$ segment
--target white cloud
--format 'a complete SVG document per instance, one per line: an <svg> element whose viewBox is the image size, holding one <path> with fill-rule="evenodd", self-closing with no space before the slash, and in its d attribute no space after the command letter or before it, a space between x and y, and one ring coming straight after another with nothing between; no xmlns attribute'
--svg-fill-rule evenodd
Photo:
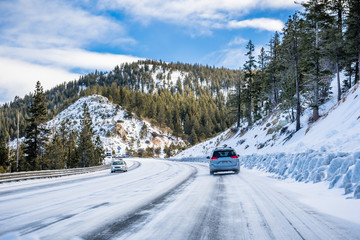
<svg viewBox="0 0 360 240"><path fill-rule="evenodd" d="M189 0L144 0L140 1L126 0L99 0L100 4L103 8L124 10L133 16L139 21L146 23L152 20L157 20L170 22L195 28L217 28L227 26L233 21L238 22L237 27L240 27L240 22L244 26L254 28L259 28L263 30L279 30L279 24L276 22L271 22L275 26L267 27L259 20L250 20L238 21L237 18L244 18L244 15L254 10L275 9L295 9L300 7L296 5L293 0L225 0L221 1L215 0L199 0L195 1Z"/></svg>
<svg viewBox="0 0 360 240"><path fill-rule="evenodd" d="M74 74L58 68L41 66L42 65L33 64L22 61L16 60L0 57L0 65L2 66L0 72L0 93L2 93L0 98L0 102L4 102L12 100L16 96L22 97L35 89L35 83L40 80L44 89L48 89L66 81L77 79L79 76L78 74Z"/></svg>
<svg viewBox="0 0 360 240"><path fill-rule="evenodd" d="M111 44L112 41L127 41L133 44L135 40L129 38L126 34L125 28L121 24L121 23L110 18L93 14L78 7L71 5L71 2L55 0L51 1L41 0L17 0L13 1L0 1L0 13L2 17L0 21L0 35L1 42L14 46L43 48L54 47L76 47L85 46L91 43L98 42Z"/></svg>
<svg viewBox="0 0 360 240"><path fill-rule="evenodd" d="M14 47L0 46L0 55L3 56L14 59L19 59L23 61L34 63L44 66L59 68L70 70L74 68L78 68L92 71L96 69L101 70L112 70L115 66L125 62L132 62L140 60L140 58L124 55L105 53L92 52L77 48L61 49L50 48L50 49L17 48Z"/></svg>
<svg viewBox="0 0 360 240"><path fill-rule="evenodd" d="M229 46L237 45L241 45L248 42L250 40L245 39L241 37L237 37L239 36L236 37L229 42L228 45Z"/></svg>
<svg viewBox="0 0 360 240"><path fill-rule="evenodd" d="M247 50L243 47L240 48L228 48L217 51L210 54L206 56L206 60L207 59L215 64L213 65L220 67L224 67L232 69L238 69L243 68L243 66L247 60L247 58L245 54ZM263 46L259 45L260 46L255 46L254 57L255 55L255 60L257 60L260 53L260 51Z"/></svg>
<svg viewBox="0 0 360 240"><path fill-rule="evenodd" d="M245 62L245 49L243 48L226 48L228 49L224 49L217 51L213 52L205 56L204 59L205 60L215 66L220 67L225 67L231 69L237 69L242 68L242 67Z"/></svg>
<svg viewBox="0 0 360 240"><path fill-rule="evenodd" d="M0 96L0 101L8 101L16 95L22 96L33 89L37 80L41 80L43 87L47 89L65 81L72 80L79 76L71 71L77 69L94 71L96 69L106 71L113 69L114 65L139 60L136 57L94 52L83 50L97 44L113 46L133 46L138 43L132 38L128 36L125 26L120 22L109 15L100 15L108 10L124 11L136 20L145 24L153 20L163 21L196 29L196 34L209 34L212 30L221 28L234 29L248 27L272 31L279 30L281 22L275 19L261 19L242 20L247 13L255 9L261 9L296 8L292 0L201 0L196 1L188 0L143 0L139 1L129 0L83 0L75 1L53 0L1 0L0 5ZM212 56L216 65L237 68L242 65L244 50L230 48L218 52ZM236 38L229 42L228 47L240 45L245 39Z"/></svg>
<svg viewBox="0 0 360 240"><path fill-rule="evenodd" d="M280 31L283 29L284 25L282 21L276 19L262 18L256 18L258 19L254 19L239 21L234 21L234 20L229 22L227 27L232 29L243 28L254 28L262 30L275 31Z"/></svg>
<svg viewBox="0 0 360 240"><path fill-rule="evenodd" d="M135 40L128 36L124 28L120 22L107 16L103 16L92 13L89 9L85 10L80 7L81 1L43 0L2 0L0 4L0 55L0 102L12 100L17 95L21 97L34 89L35 84L39 79L46 90L60 83L79 78L79 73L73 73L74 68L81 72L98 70L107 71L124 62L136 62L139 58L128 56L87 51L82 49L95 44L132 46L136 44Z"/></svg>
<svg viewBox="0 0 360 240"><path fill-rule="evenodd" d="M112 70L115 66L125 62L131 62L138 61L140 58L133 57L131 56L91 52L80 49L42 49L20 48L16 48L0 46L0 67L0 94L1 92L0 102L8 101L17 95L21 97L29 92L34 88L36 81L40 81L44 87L44 89L48 89L66 81L78 79L80 75L76 73L70 71L75 68L85 71L92 71L96 70L107 71Z"/></svg>

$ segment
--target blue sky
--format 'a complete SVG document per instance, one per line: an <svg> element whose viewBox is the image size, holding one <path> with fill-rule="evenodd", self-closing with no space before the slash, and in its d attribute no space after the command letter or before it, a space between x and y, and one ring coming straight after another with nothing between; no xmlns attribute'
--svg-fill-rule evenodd
<svg viewBox="0 0 360 240"><path fill-rule="evenodd" d="M280 31L288 17L301 7L292 0L160 0L51 0L1 0L0 8L0 103L13 100L15 96L23 96L34 90L35 82L40 80L46 90L63 82L77 79L81 75L96 70L109 71L119 64L144 59L162 60L168 62L198 63L204 65L239 69L245 61L245 45L250 39L255 43L256 52L259 52L261 47L266 47L275 31Z"/></svg>

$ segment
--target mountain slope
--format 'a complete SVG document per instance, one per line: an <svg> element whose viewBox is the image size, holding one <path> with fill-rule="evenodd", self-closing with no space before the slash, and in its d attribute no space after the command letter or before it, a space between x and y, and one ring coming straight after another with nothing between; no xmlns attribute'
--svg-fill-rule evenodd
<svg viewBox="0 0 360 240"><path fill-rule="evenodd" d="M320 107L321 116L319 120L313 123L308 123L311 116L311 109L306 109L302 116L301 129L295 133L295 123L289 122L287 115L276 110L266 121L256 123L251 129L242 128L238 131L233 129L230 129L214 138L191 148L179 154L177 157L189 156L187 157L207 156L215 146L226 144L233 147L242 155L247 155L255 153L262 154L277 152L287 152L298 153L306 151L310 149L318 151L337 152L360 152L360 88L358 83L338 102L333 98Z"/></svg>
<svg viewBox="0 0 360 240"><path fill-rule="evenodd" d="M353 198L360 198L360 83L357 83L345 96L341 101L337 102L333 99L321 106L320 110L322 117L314 123L307 123L311 116L311 109L305 110L302 116L302 129L295 133L295 123L289 123L285 115L277 111L265 121L257 124L250 129L241 129L237 131L230 129L214 138L178 154L175 158L201 159L206 162L205 157L210 155L214 148L225 144L232 147L239 153L242 160L242 164L250 168L256 168L274 173L284 178L293 178L298 181L313 182L328 181L329 188L338 187L344 188L345 194L353 193Z"/></svg>
<svg viewBox="0 0 360 240"><path fill-rule="evenodd" d="M156 157L165 157L164 148L173 145L181 147L185 146L184 141L173 136L168 132L152 126L149 122L138 118L127 112L122 108L110 103L107 98L97 95L90 96L81 98L62 112L58 114L55 118L48 122L48 128L54 131L58 130L61 123L67 120L66 125L71 131L80 131L80 123L83 111L83 104L86 103L88 107L92 120L94 134L100 136L105 148L106 152L114 152L121 155L129 154L132 155L140 151L144 151L150 147ZM172 149L176 153L176 149Z"/></svg>

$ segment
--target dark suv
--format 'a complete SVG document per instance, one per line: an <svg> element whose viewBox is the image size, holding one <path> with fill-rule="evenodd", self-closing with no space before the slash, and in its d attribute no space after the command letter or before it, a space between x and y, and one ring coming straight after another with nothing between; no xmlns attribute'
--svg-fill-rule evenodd
<svg viewBox="0 0 360 240"><path fill-rule="evenodd" d="M237 174L239 173L240 169L239 160L238 156L235 151L235 150L229 147L224 147L222 148L216 148L213 152L211 158L209 157L206 158L210 159L209 165L210 169L210 174L213 174L218 171L233 171Z"/></svg>

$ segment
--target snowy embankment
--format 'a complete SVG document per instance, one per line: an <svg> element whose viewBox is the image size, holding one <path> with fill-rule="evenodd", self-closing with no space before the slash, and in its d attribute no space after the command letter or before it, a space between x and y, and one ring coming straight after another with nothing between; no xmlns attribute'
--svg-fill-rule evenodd
<svg viewBox="0 0 360 240"><path fill-rule="evenodd" d="M310 182L316 183L324 181L329 182L329 188L339 187L345 189L345 195L352 193L355 199L360 199L360 152L354 153L338 153L338 154L323 152L318 152L310 150L304 153L291 154L281 153L275 153L264 155L255 154L242 157L242 164L248 168L255 168L273 173L277 175L281 178L293 178L297 181Z"/></svg>
<svg viewBox="0 0 360 240"><path fill-rule="evenodd" d="M243 166L273 173L277 175L280 179L291 178L301 182L327 182L330 188L344 188L345 197L360 199L360 87L358 82L338 103L335 97L320 107L321 118L313 123L308 123L312 113L311 109L306 109L301 118L301 129L295 133L295 123L290 122L286 113L277 111L264 122L258 123L249 129L245 128L237 131L229 130L212 139L198 145L179 154L175 158L186 160L198 159L198 161L204 161L205 157L210 155L213 149L218 146L226 145L234 148L240 156L241 162Z"/></svg>
<svg viewBox="0 0 360 240"><path fill-rule="evenodd" d="M288 141L275 142L273 146L262 151L258 149L256 153L241 156L243 166L250 168L255 168L273 173L282 178L292 178L297 181L318 183L323 181L328 182L330 189L335 187L340 188L344 188L344 194L349 198L360 199L360 96L360 89L358 83L346 94L342 100L336 103L332 100L322 106L322 117L314 123L306 125L303 121L301 130L293 135ZM306 111L302 117L305 121L310 118L310 111ZM294 128L291 125L287 128Z"/></svg>

